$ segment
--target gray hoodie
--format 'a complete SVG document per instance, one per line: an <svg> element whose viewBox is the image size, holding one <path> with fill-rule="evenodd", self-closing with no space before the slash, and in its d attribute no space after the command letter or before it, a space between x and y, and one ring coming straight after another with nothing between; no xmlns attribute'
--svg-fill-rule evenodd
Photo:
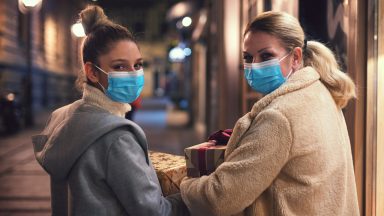
<svg viewBox="0 0 384 216"><path fill-rule="evenodd" d="M164 198L155 172L149 159L146 139L143 131L134 123L121 117L112 114L98 107L87 104L82 99L53 112L47 125L42 133L33 137L34 148L36 159L51 176L52 210L54 215L182 215L185 209L179 195Z"/></svg>

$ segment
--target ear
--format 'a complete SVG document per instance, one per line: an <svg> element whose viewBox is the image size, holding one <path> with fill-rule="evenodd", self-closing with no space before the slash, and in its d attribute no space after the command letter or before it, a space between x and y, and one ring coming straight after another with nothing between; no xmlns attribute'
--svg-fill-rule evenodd
<svg viewBox="0 0 384 216"><path fill-rule="evenodd" d="M299 47L297 47L293 49L293 61L292 66L295 71L299 69L300 69L300 68L302 64L302 49Z"/></svg>
<svg viewBox="0 0 384 216"><path fill-rule="evenodd" d="M88 79L89 80L93 83L95 83L99 81L99 77L97 75L97 71L96 73L95 68L92 63L88 62L87 61L84 65L84 68L85 74Z"/></svg>

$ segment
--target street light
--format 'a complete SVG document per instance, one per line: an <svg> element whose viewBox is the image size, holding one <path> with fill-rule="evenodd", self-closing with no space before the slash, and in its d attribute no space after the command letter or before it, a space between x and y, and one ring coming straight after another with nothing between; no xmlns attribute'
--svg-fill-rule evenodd
<svg viewBox="0 0 384 216"><path fill-rule="evenodd" d="M19 0L18 2L19 10L23 13L28 14L29 12L39 10L41 6L42 2L42 0Z"/></svg>
<svg viewBox="0 0 384 216"><path fill-rule="evenodd" d="M22 0L22 4L23 3L25 7L29 8L33 8L37 6L41 1L42 0L38 1L40 0Z"/></svg>
<svg viewBox="0 0 384 216"><path fill-rule="evenodd" d="M25 113L25 122L26 126L34 126L33 95L33 73L32 50L32 44L33 36L31 30L32 30L31 26L32 12L40 9L43 0L19 0L18 2L19 10L23 13L27 15L27 41L26 45L27 63L27 72L24 78L25 83L24 84L24 104L26 112Z"/></svg>
<svg viewBox="0 0 384 216"><path fill-rule="evenodd" d="M183 18L182 21L182 25L185 27L189 27L192 23L192 19L189 17L187 16Z"/></svg>
<svg viewBox="0 0 384 216"><path fill-rule="evenodd" d="M73 24L71 28L72 33L77 37L84 37L86 36L83 25L81 25L83 24L79 22L74 24Z"/></svg>

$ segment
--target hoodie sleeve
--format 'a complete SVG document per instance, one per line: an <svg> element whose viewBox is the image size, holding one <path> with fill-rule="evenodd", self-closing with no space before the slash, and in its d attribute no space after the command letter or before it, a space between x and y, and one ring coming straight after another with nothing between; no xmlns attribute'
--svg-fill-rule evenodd
<svg viewBox="0 0 384 216"><path fill-rule="evenodd" d="M186 208L182 208L183 204L180 198L174 197L163 197L155 172L152 166L147 163L145 153L144 151L137 141L132 133L127 132L125 135L119 137L111 146L108 153L107 166L107 177L106 177L108 184L114 192L128 214L129 215L146 215L150 216L155 215L183 215L182 211L187 209Z"/></svg>
<svg viewBox="0 0 384 216"><path fill-rule="evenodd" d="M274 110L270 110L262 113L258 116L240 141L239 145L232 153L227 156L226 161L219 166L215 172L208 176L184 180L181 184L181 194L184 201L193 215L233 215L241 212L255 201L261 195L263 191L269 187L280 171L288 159L292 141L290 126L286 117L279 112Z"/></svg>

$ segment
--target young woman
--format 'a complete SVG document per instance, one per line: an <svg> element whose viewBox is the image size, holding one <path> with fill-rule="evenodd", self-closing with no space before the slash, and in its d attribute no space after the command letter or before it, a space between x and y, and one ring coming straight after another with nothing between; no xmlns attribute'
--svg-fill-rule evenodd
<svg viewBox="0 0 384 216"><path fill-rule="evenodd" d="M87 34L82 47L82 56L85 81L82 99L53 112L49 121L43 132L33 138L36 157L39 162L51 176L52 206L53 215L119 215L183 215L183 206L180 196L163 197L156 174L149 159L146 139L141 127L123 117L131 108L130 103L140 96L144 83L141 53L132 35L126 28L112 22L106 17L102 9L96 6L89 6L80 13L81 20Z"/></svg>
<svg viewBox="0 0 384 216"><path fill-rule="evenodd" d="M228 144L224 161L212 175L184 180L181 185L181 196L193 215L339 215L351 216L359 214L351 150L346 124L341 110L355 94L355 87L353 82L345 73L341 72L332 52L321 43L313 41L306 42L303 30L295 18L285 13L277 12L266 12L256 17L247 27L244 34L244 77L255 91L265 94L263 98L255 103L251 111L238 120Z"/></svg>

